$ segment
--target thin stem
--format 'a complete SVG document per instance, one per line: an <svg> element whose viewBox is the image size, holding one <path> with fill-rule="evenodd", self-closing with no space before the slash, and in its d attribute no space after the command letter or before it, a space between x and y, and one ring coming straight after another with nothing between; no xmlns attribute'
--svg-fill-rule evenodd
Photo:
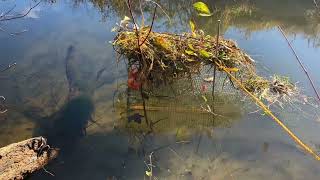
<svg viewBox="0 0 320 180"><path fill-rule="evenodd" d="M0 16L0 19L4 17L10 13L16 6L15 4L13 7L6 12Z"/></svg>
<svg viewBox="0 0 320 180"><path fill-rule="evenodd" d="M153 169L152 158L153 152L151 152L151 154L149 156L149 161L150 165L148 166L150 166L150 170L151 174L149 177L150 180L152 180L153 173Z"/></svg>
<svg viewBox="0 0 320 180"><path fill-rule="evenodd" d="M281 33L285 39L288 45L292 51L295 56L296 59L305 73L310 82L311 85L315 93L316 94L319 101L320 103L320 96L316 88L314 83L307 70L300 59L293 47L289 41L286 35L280 26L278 26L278 28Z"/></svg>
<svg viewBox="0 0 320 180"><path fill-rule="evenodd" d="M152 20L151 27L150 27L148 32L145 38L142 42L142 43L138 45L141 46L145 43L148 38L148 36L149 36L151 32L153 27L156 14L157 6L155 6Z"/></svg>
<svg viewBox="0 0 320 180"><path fill-rule="evenodd" d="M144 115L146 122L146 123L150 128L152 132L153 130L152 123L150 123L147 116L146 105L145 99L143 93L143 87L141 83L140 89L140 93L142 98L143 106Z"/></svg>
<svg viewBox="0 0 320 180"><path fill-rule="evenodd" d="M218 57L219 51L218 53L219 47L219 42L220 30L220 26L221 20L218 20L217 32L216 43L216 58L218 58ZM212 94L213 102L212 109L214 112L214 105L215 95L214 97L215 92L215 88L216 74L216 66L214 66L213 82L212 85Z"/></svg>
<svg viewBox="0 0 320 180"><path fill-rule="evenodd" d="M133 22L135 31L138 38L137 40L138 42L138 46L140 44L139 41L138 27L136 23L135 18L132 11L131 0L128 0L127 3L128 8Z"/></svg>

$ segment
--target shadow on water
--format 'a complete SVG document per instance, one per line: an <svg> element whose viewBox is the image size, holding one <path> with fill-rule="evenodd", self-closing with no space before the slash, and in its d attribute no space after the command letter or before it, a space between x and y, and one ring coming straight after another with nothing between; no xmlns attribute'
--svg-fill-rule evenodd
<svg viewBox="0 0 320 180"><path fill-rule="evenodd" d="M80 77L78 77L77 62L76 50L74 46L70 45L67 50L67 51L64 63L65 63L65 71L69 89L64 105L56 112L49 116L44 118L40 118L38 128L35 128L34 135L35 136L41 135L46 137L52 146L57 147L61 149L61 156L63 156L67 153L71 152L76 145L80 138L84 137L86 134L86 130L88 123L92 118L94 110L94 104L91 98L90 87L85 89L81 87Z"/></svg>
<svg viewBox="0 0 320 180"><path fill-rule="evenodd" d="M73 148L81 137L83 137L86 133L86 128L89 121L91 120L93 111L94 111L94 106L92 101L90 97L84 96L80 96L71 100L57 112L52 116L41 119L39 122L41 122L39 126L34 133L35 136L41 135L46 137L52 146L60 148L62 153L61 155L70 151L71 153Z"/></svg>

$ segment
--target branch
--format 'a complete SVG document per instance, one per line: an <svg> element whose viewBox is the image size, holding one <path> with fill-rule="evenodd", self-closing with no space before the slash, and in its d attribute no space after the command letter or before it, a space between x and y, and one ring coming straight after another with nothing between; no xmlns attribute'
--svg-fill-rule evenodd
<svg viewBox="0 0 320 180"><path fill-rule="evenodd" d="M150 34L152 30L154 24L155 18L157 7L158 6L155 6L152 20L151 26L145 38L142 42L142 43L138 45L141 46L142 46L148 38L148 37Z"/></svg>
<svg viewBox="0 0 320 180"><path fill-rule="evenodd" d="M5 21L12 20L22 18L28 15L32 10L33 9L39 5L42 1L43 0L41 0L33 6L25 13L20 15L12 16L8 17L8 15L15 7L15 6L4 14L5 15L0 16L0 23L1 21Z"/></svg>

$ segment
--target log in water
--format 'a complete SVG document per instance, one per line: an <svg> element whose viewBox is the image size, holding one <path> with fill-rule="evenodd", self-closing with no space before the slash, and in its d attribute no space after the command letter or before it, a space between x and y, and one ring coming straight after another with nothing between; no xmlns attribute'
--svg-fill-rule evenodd
<svg viewBox="0 0 320 180"><path fill-rule="evenodd" d="M27 176L33 172L42 168L46 165L52 160L56 158L58 154L58 149L51 148L47 144L45 138L41 137L38 137L29 139L0 148L0 180L23 179Z"/></svg>

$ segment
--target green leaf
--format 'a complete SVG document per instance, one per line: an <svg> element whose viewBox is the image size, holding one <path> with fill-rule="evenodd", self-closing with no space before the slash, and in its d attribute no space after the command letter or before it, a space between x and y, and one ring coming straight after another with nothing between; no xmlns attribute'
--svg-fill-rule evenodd
<svg viewBox="0 0 320 180"><path fill-rule="evenodd" d="M189 23L191 31L192 32L194 32L196 27L194 22L190 20Z"/></svg>
<svg viewBox="0 0 320 180"><path fill-rule="evenodd" d="M205 50L200 50L199 52L201 56L207 58L211 58L213 56L212 53L208 52Z"/></svg>
<svg viewBox="0 0 320 180"><path fill-rule="evenodd" d="M212 14L209 9L207 5L205 3L201 2L197 2L193 4L193 6L197 12L198 12L199 16L212 16Z"/></svg>

